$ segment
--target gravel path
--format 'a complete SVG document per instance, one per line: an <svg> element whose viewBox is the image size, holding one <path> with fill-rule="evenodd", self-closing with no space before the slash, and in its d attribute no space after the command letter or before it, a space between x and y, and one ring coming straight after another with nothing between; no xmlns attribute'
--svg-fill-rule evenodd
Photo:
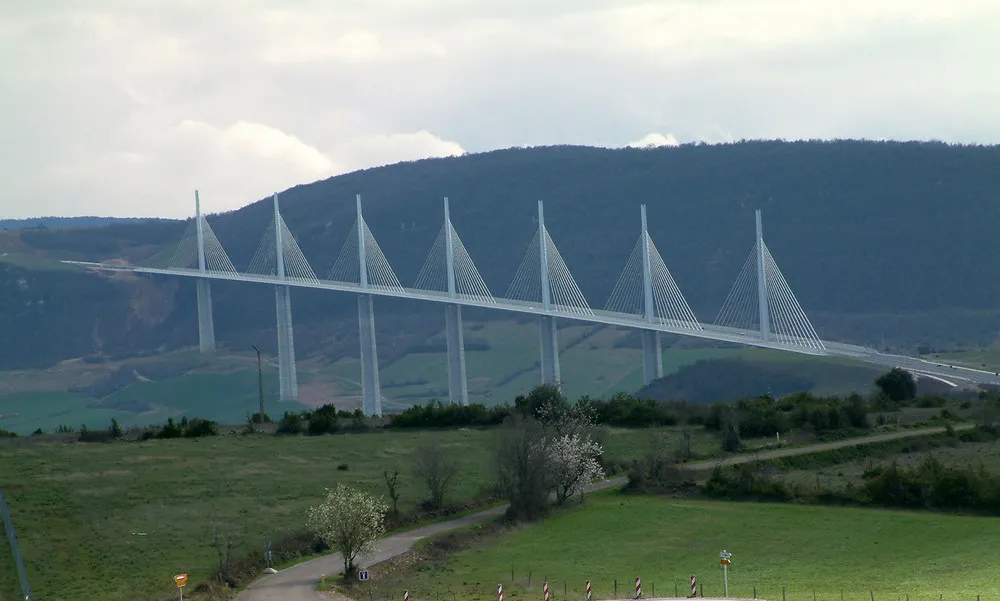
<svg viewBox="0 0 1000 601"><path fill-rule="evenodd" d="M316 589L316 585L324 574L329 578L342 572L343 560L341 554L336 553L301 563L257 580L236 597L236 601L316 601L324 599ZM697 470L713 469L717 464L734 465L753 461L820 452L841 448L902 438L937 434L946 431L943 427L917 430L902 431L793 448L772 450L733 456L720 460L699 461L686 464L687 468ZM373 565L409 551L416 542L426 537L461 528L501 516L507 507L500 506L451 520L434 523L416 529L386 537L380 541L377 552L366 560L367 565ZM601 482L593 486L590 490L599 490L622 485L626 482L626 478L620 477ZM955 430L971 429L972 425L956 426Z"/></svg>

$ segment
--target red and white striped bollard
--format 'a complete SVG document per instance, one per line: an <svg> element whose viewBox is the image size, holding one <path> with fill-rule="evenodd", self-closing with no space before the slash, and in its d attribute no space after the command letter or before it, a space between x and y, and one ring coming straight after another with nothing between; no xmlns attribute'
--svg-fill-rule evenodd
<svg viewBox="0 0 1000 601"><path fill-rule="evenodd" d="M403 599L403 601L409 601L409 595L408 590L404 590Z"/></svg>
<svg viewBox="0 0 1000 601"><path fill-rule="evenodd" d="M696 579L694 575L693 574L690 578L691 593L690 597L696 597L697 592L696 583Z"/></svg>
<svg viewBox="0 0 1000 601"><path fill-rule="evenodd" d="M638 599L642 597L641 584L640 578L636 576L635 581L635 598Z"/></svg>
<svg viewBox="0 0 1000 601"><path fill-rule="evenodd" d="M497 595L497 597L498 601L503 601L503 591L502 584L498 584Z"/></svg>
<svg viewBox="0 0 1000 601"><path fill-rule="evenodd" d="M586 582L586 589L587 601L592 601L592 594L591 583L588 579Z"/></svg>
<svg viewBox="0 0 1000 601"><path fill-rule="evenodd" d="M543 601L550 601L550 596L549 587L547 582L546 580L543 584Z"/></svg>

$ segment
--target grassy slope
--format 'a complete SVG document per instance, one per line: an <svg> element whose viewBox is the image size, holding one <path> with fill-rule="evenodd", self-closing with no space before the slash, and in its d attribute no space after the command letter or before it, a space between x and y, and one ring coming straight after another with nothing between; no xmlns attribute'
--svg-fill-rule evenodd
<svg viewBox="0 0 1000 601"><path fill-rule="evenodd" d="M215 554L211 539L212 524L234 536L237 553L261 546L267 540L277 540L281 533L303 528L305 508L321 499L323 488L342 481L383 493L382 470L399 469L403 484L401 510L412 510L423 495L408 466L418 446L433 438L442 441L461 463L462 474L450 496L455 501L472 499L490 479L490 431L465 430L436 432L393 432L293 438L225 436L212 439L102 444L71 444L16 441L0 444L0 486L6 490L33 588L40 599L138 601L169 590L171 574L189 571L194 582L209 577ZM627 458L645 450L648 437L657 434L676 435L676 430L644 431L611 430L606 447L609 458ZM0 579L0 600L14 594L15 580L11 571L1 572L12 577ZM717 446L702 432L697 432L696 451L709 452ZM339 464L348 464L348 471L337 470Z"/></svg>
<svg viewBox="0 0 1000 601"><path fill-rule="evenodd" d="M196 415L239 424L257 405L256 378L252 357L244 353L222 353L189 375L134 384L99 401L64 392L70 387L91 384L112 369L113 365L88 365L78 362L47 369L0 374L0 427L27 434L39 426L49 431L60 424L105 428L112 415L127 425L161 422L169 415ZM490 342L490 351L467 351L470 400L489 404L507 402L538 384L536 324L509 322L466 323L466 339ZM583 395L606 396L618 391L636 391L642 386L641 350L613 347L629 332L612 328L601 329L580 343L570 346L592 327L566 323L559 333L563 350L561 361L564 389L572 399ZM755 349L684 348L663 350L664 374L670 374L699 360L736 356L752 361L789 363L816 381L814 392L828 394L869 389L877 370L847 363ZM411 354L381 369L386 410L402 409L416 402L447 397L446 361L443 353ZM317 361L299 361L301 399L308 404L331 402L352 410L360 401L360 364L356 358L344 358L330 365ZM277 380L275 368L265 361L265 393L270 413L277 414L294 407L273 404ZM141 362L193 362L192 352L183 351L145 359ZM138 402L153 405L151 410L140 412L122 410Z"/></svg>
<svg viewBox="0 0 1000 601"><path fill-rule="evenodd" d="M939 591L952 598L970 598L1000 590L1000 578L980 554L1000 533L1000 519L964 517L885 510L679 500L649 497L627 497L610 492L591 495L586 505L544 522L504 535L498 540L459 553L434 568L384 583L385 589L408 587L412 598L493 599L497 582L503 582L506 599L532 599L541 594L541 577L547 576L556 601L562 601L565 581L571 598L582 598L585 579L591 580L595 599L611 599L616 578L620 596L632 587L635 576L641 576L646 596L672 595L676 583L682 595L692 574L702 583L705 596L721 596L722 588L718 552L727 548L734 556L729 571L729 596L750 598L756 586L757 598L780 599L783 585L789 600L826 599L838 599L842 589L846 600L869 599L869 589L876 598L937 598ZM529 569L533 575L531 590L525 588ZM516 582L510 582L513 565Z"/></svg>

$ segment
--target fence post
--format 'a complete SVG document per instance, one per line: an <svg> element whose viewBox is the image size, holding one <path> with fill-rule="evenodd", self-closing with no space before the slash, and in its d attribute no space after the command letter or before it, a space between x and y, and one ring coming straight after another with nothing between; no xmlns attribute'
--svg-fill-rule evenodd
<svg viewBox="0 0 1000 601"><path fill-rule="evenodd" d="M531 580L532 572L533 571L529 570L527 585L529 589L531 585Z"/></svg>
<svg viewBox="0 0 1000 601"><path fill-rule="evenodd" d="M699 585L700 597L704 597L703 590L703 583L699 583Z"/></svg>
<svg viewBox="0 0 1000 601"><path fill-rule="evenodd" d="M674 596L675 598L678 597L678 586L676 582L674 584Z"/></svg>
<svg viewBox="0 0 1000 601"><path fill-rule="evenodd" d="M618 594L617 579L615 579L614 582L614 598L617 599Z"/></svg>
<svg viewBox="0 0 1000 601"><path fill-rule="evenodd" d="M870 589L870 593L871 601L874 601L874 598L873 591L874 590Z"/></svg>
<svg viewBox="0 0 1000 601"><path fill-rule="evenodd" d="M782 588L782 601L786 601L786 593L784 585Z"/></svg>
<svg viewBox="0 0 1000 601"><path fill-rule="evenodd" d="M753 589L753 599L757 600L756 599L756 588L754 584Z"/></svg>

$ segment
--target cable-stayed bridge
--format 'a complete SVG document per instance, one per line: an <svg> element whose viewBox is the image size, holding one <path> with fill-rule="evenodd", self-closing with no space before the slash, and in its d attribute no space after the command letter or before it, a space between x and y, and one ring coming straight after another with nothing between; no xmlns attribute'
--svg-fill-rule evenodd
<svg viewBox="0 0 1000 601"><path fill-rule="evenodd" d="M290 291L293 286L357 294L361 348L363 410L368 414L382 414L372 297L381 296L434 302L444 304L450 401L468 404L461 308L476 307L537 315L540 330L541 382L560 383L557 319L571 320L627 327L641 331L645 383L662 376L660 333L668 333L810 355L842 357L880 366L904 368L914 373L955 382L1000 385L1000 374L882 352L866 347L821 340L763 240L760 210L756 212L756 241L714 323L702 323L693 313L647 231L646 208L643 204L637 241L604 308L593 308L582 293L545 226L543 203L538 201L537 230L505 294L499 298L489 290L450 219L448 198L444 198L444 220L440 231L413 286L405 287L398 279L364 219L360 194L356 199L357 217L332 268L321 276L314 271L282 217L276 193L273 214L249 266L242 272L234 266L200 209L200 198L196 191L196 213L172 255L159 256L142 265L66 262L92 269L189 277L197 279L199 342L202 353L214 352L215 342L210 283L215 279L272 285L275 289L281 401L298 401Z"/></svg>

